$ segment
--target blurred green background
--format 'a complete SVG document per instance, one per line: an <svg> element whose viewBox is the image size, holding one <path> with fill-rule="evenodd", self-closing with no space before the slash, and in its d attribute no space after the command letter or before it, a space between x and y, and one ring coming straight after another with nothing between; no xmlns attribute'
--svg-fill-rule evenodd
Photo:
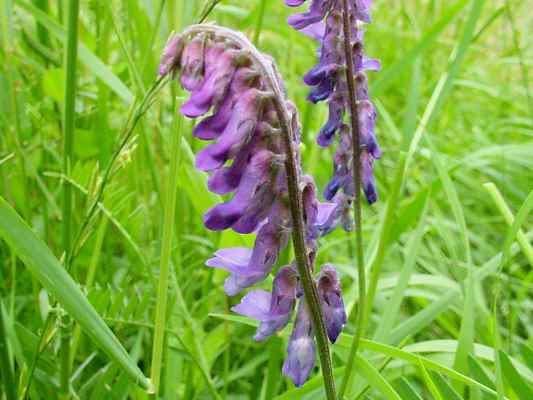
<svg viewBox="0 0 533 400"><path fill-rule="evenodd" d="M377 135L384 155L375 165L380 201L363 209L363 231L367 269L382 268L367 338L388 346L362 345L361 357L372 367L373 376L358 362L348 399L454 399L489 399L497 396L481 389L481 384L510 399L532 400L533 368L533 223L531 193L533 186L533 100L529 82L533 65L533 15L530 1L437 0L373 1L373 23L366 27L366 54L381 61L382 71L369 74L371 96L378 109ZM203 144L191 138L192 121L181 124L182 144L176 153L170 142L178 130L177 109L184 96L173 83L165 88L135 129L133 137L120 154L104 192L103 204L85 230L70 274L143 371L149 376L157 284L163 228L173 223L175 233L171 249L171 283L161 397L169 399L208 399L217 396L224 399L324 399L320 373L299 390L280 375L289 331L260 344L253 342L253 325L230 314L229 308L240 300L223 294L224 273L203 267L206 259L220 247L251 245L254 238L205 230L201 215L220 199L206 191L206 176L193 168L194 154ZM65 81L66 0L2 0L0 88L0 192L60 260L63 252L61 237L62 146ZM74 194L73 233L80 229L134 105L154 83L160 54L169 34L195 22L210 3L197 0L80 1L79 36L72 169L69 179ZM58 398L60 320L55 301L5 243L0 241L0 299L6 332L2 341L15 385L22 394L32 376L28 399ZM315 143L316 134L327 117L327 106L308 104L302 77L316 62L316 43L285 24L292 11L279 0L223 0L215 5L207 20L244 32L260 49L274 57L285 80L289 98L298 105L303 127L303 166L322 190L331 174L332 149L322 150ZM71 321L73 353L70 398L101 399L147 398L146 394ZM351 236L339 229L321 241L317 264L331 262L341 270L345 301L350 312L357 303L357 280ZM163 217L171 157L179 153L177 202L174 221ZM333 346L333 363L340 376L353 332L353 315L338 344ZM501 260L506 243L510 245L507 259ZM455 373L473 380L466 386ZM509 227L518 214L520 226ZM290 249L281 258L288 262Z"/></svg>

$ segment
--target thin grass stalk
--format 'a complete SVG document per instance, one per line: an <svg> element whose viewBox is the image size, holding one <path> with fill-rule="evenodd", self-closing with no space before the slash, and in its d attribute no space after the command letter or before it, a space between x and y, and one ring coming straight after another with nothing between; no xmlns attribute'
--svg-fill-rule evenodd
<svg viewBox="0 0 533 400"><path fill-rule="evenodd" d="M151 379L154 386L156 397L159 393L164 345L168 296L169 274L171 260L172 242L174 233L175 215L180 154L182 118L177 115L175 124L171 133L172 136L170 157L170 167L167 179L166 197L165 201L164 210L163 230L161 250L159 284L157 294L152 354Z"/></svg>
<svg viewBox="0 0 533 400"><path fill-rule="evenodd" d="M65 63L66 67L65 100L63 118L64 137L63 162L63 174L69 178L73 160L73 150L76 85L76 72L78 28L79 0L73 0L69 2L67 28L67 43ZM60 397L69 398L70 366L70 352L71 324L70 317L64 313L61 317L60 369ZM62 214L63 218L62 235L62 241L65 258L65 268L69 271L72 248L71 232L72 210L72 186L64 180L63 185L63 205Z"/></svg>
<svg viewBox="0 0 533 400"><path fill-rule="evenodd" d="M265 0L260 0L259 9L256 25L253 38L253 44L258 47L259 41L259 40L262 29L266 6L267 1Z"/></svg>
<svg viewBox="0 0 533 400"><path fill-rule="evenodd" d="M105 189L111 178L111 174L117 160L131 138L138 123L151 106L153 99L162 86L163 79L159 78L148 90L140 102L138 106L133 109L132 115L128 120L121 140L117 148L109 161L103 174L102 180L97 193L83 221L74 242L72 258L76 256L76 252L80 246L86 230L99 207L99 205L102 200Z"/></svg>
<svg viewBox="0 0 533 400"><path fill-rule="evenodd" d="M7 400L17 400L17 389L13 375L12 364L10 361L6 331L5 326L3 305L0 300L0 360L2 367L0 370L0 377L2 381L4 387L4 391Z"/></svg>
<svg viewBox="0 0 533 400"><path fill-rule="evenodd" d="M353 207L355 227L355 244L359 294L358 298L357 321L354 337L351 345L347 364L339 392L339 399L343 398L346 390L350 382L353 366L359 345L360 340L364 334L364 320L366 288L366 279L362 238L361 182L361 144L358 119L358 108L355 89L354 70L350 18L347 0L343 0L342 4L343 8L342 18L343 24L343 38L346 63L345 73L347 82L350 111L350 120L352 140L352 163L354 190L354 198Z"/></svg>
<svg viewBox="0 0 533 400"><path fill-rule="evenodd" d="M184 36L200 33L213 33L232 40L248 51L263 75L267 80L271 89L274 94L272 102L278 118L284 143L286 158L285 165L289 198L289 202L292 224L292 238L297 268L314 328L317 347L321 364L327 400L336 400L336 392L329 347L329 340L327 336L322 308L317 287L312 277L310 261L306 251L303 202L300 190L300 178L296 163L296 151L294 147L294 139L295 135L291 127L289 113L283 101L285 97L282 90L279 86L274 70L270 64L265 63L264 57L260 54L250 41L228 29L216 26L204 25L193 25L184 32Z"/></svg>

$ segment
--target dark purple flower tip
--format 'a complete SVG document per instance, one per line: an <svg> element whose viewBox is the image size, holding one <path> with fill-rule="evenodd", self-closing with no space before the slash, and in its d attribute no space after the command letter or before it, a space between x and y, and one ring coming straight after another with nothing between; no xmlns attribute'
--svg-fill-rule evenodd
<svg viewBox="0 0 533 400"><path fill-rule="evenodd" d="M313 330L308 308L303 298L299 304L295 322L288 346L287 353L288 353L284 363L282 371L284 375L290 378L297 387L302 386L307 380L315 364L315 345L313 337Z"/></svg>
<svg viewBox="0 0 533 400"><path fill-rule="evenodd" d="M319 84L326 79L332 79L332 75L336 72L338 68L338 64L329 64L325 65L321 64L318 64L310 70L304 77L303 79L306 84L310 86L314 86Z"/></svg>
<svg viewBox="0 0 533 400"><path fill-rule="evenodd" d="M366 146L367 151L371 154L374 159L379 159L381 156L381 151L377 142L374 131L376 116L376 112L372 103L368 100L364 100L359 103L358 112L359 110L359 128L363 145Z"/></svg>
<svg viewBox="0 0 533 400"><path fill-rule="evenodd" d="M346 323L346 316L340 283L335 268L329 264L325 264L321 269L318 279L318 288L324 315L325 323L329 339L334 344Z"/></svg>
<svg viewBox="0 0 533 400"><path fill-rule="evenodd" d="M321 101L328 99L333 92L335 85L335 80L330 78L320 81L320 84L313 89L308 96L308 100L315 104Z"/></svg>
<svg viewBox="0 0 533 400"><path fill-rule="evenodd" d="M159 76L164 76L175 71L175 70L179 68L179 64L184 46L184 41L180 35L173 35L168 41L163 52L158 70Z"/></svg>
<svg viewBox="0 0 533 400"><path fill-rule="evenodd" d="M189 91L193 91L200 86L203 78L204 60L204 39L198 36L188 43L183 50L181 61L182 69L181 79L180 80L182 87Z"/></svg>
<svg viewBox="0 0 533 400"><path fill-rule="evenodd" d="M334 141L335 134L338 129L338 124L334 121L328 121L321 129L317 138L317 144L322 147L328 147Z"/></svg>
<svg viewBox="0 0 533 400"><path fill-rule="evenodd" d="M323 194L325 199L328 200L332 200L336 193L337 193L341 186L341 181L337 175L334 175L333 177L327 185L325 189Z"/></svg>
<svg viewBox="0 0 533 400"><path fill-rule="evenodd" d="M372 204L376 202L378 197L376 187L375 181L373 173L373 160L371 155L367 152L363 150L361 157L362 181L363 190L369 204Z"/></svg>

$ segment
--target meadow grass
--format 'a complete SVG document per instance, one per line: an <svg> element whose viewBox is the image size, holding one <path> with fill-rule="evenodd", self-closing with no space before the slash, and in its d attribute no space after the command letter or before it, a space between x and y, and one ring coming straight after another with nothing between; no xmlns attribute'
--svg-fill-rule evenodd
<svg viewBox="0 0 533 400"><path fill-rule="evenodd" d="M206 231L201 215L221 199L206 190L206 175L194 169L194 153L202 146L191 137L193 122L180 119L176 110L185 98L175 85L156 79L159 56L169 35L202 18L244 32L260 50L273 55L284 77L289 97L301 112L303 167L323 189L331 173L331 150L321 150L314 141L328 114L325 106L310 105L305 99L308 91L301 78L316 62L316 44L285 24L290 11L280 0L79 1L79 18L73 24L72 5L78 1L2 0L0 6L1 42L0 103L0 399L109 398L154 398L154 390L164 399L324 399L323 379L318 371L299 389L280 375L290 329L260 344L252 340L256 322L229 312L240 297L228 298L222 290L226 273L203 266L217 248L250 245L254 237ZM339 229L321 240L317 264L332 263L340 269L349 322L331 352L335 379L339 387L349 367L352 377L346 388L346 399L533 399L533 102L531 90L533 15L526 0L387 1L376 0L366 36L366 54L381 59L383 70L369 75L370 89L378 110L377 134L385 155L375 164L380 199L376 205L363 207L362 230L368 291L361 303L353 237ZM355 333L364 331L356 357L349 357ZM362 322L356 323L357 306L365 303ZM290 262L292 249L286 249L279 263Z"/></svg>

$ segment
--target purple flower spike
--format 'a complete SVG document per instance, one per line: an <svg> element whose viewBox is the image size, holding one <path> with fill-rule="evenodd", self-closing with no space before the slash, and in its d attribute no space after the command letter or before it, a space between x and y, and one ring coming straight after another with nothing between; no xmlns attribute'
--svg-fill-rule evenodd
<svg viewBox="0 0 533 400"><path fill-rule="evenodd" d="M274 280L272 293L261 290L255 290L250 292L242 299L240 303L232 308L232 311L260 321L260 324L254 337L255 341L262 341L286 326L290 319L293 310L296 297L296 291L297 275L292 267L283 267L278 272Z"/></svg>
<svg viewBox="0 0 533 400"><path fill-rule="evenodd" d="M300 387L308 378L315 364L315 347L313 335L313 328L307 305L303 298L299 303L295 322L289 342L287 351L288 355L284 363L282 371L284 375L290 378L293 382L295 386Z"/></svg>
<svg viewBox="0 0 533 400"><path fill-rule="evenodd" d="M321 300L328 336L331 342L335 343L346 322L346 316L340 284L335 268L327 263L326 265L322 266L318 280L318 289Z"/></svg>
<svg viewBox="0 0 533 400"><path fill-rule="evenodd" d="M320 204L317 198L315 185L312 178L303 174L300 164L300 123L295 105L285 98L286 90L272 59L252 51L244 38L210 26L203 33L203 26L195 26L182 35L171 39L162 57L159 72L163 75L181 72L180 84L192 94L179 110L189 118L201 118L193 131L194 137L211 142L196 154L196 168L209 173L208 188L211 192L228 196L227 200L212 207L204 216L204 224L208 229L216 231L230 229L243 234L256 233L253 249L237 247L218 250L206 263L207 267L218 268L230 273L223 284L226 295L234 296L255 284L265 280L275 266L292 233L293 227L287 171L287 132L282 132L283 121L290 126L289 146L293 151L298 187L303 202L305 247L309 260L310 272L314 269L318 238L331 231L340 220L344 223L346 205L349 201L349 171L341 161L349 157L349 142L343 141L336 154L335 188L331 188L334 203ZM260 342L285 327L291 319L297 298L301 298L283 369L284 373L299 387L307 380L315 363L315 347L312 325L302 290L302 285L294 265L279 268L274 280L271 293L263 290L251 290L232 311L260 321L254 338ZM343 121L344 106L342 93L337 93L338 60L325 52L321 64L308 73L305 80L314 87L314 101L335 98L330 104L330 121L321 134L324 146L332 142L338 132L346 131ZM335 43L336 35L322 21L331 0L313 0L310 12L301 15L296 23L317 39ZM373 143L373 107L361 117L361 126L367 128L367 148ZM338 317L335 313L333 332L336 338L340 331ZM289 6L300 6L305 0L285 0ZM322 297L335 304L331 292L326 289ZM325 277L320 276L319 281L326 288Z"/></svg>
<svg viewBox="0 0 533 400"><path fill-rule="evenodd" d="M350 198L354 198L352 139L344 117L350 106L348 87L344 68L348 65L344 48L343 9L343 2L339 0L314 0L307 12L289 17L289 24L303 33L320 41L319 62L304 77L304 82L312 88L307 99L314 103L327 100L329 107L329 118L317 135L317 143L322 147L328 147L338 138L338 145L334 161L334 174L324 191L325 199L332 200L339 191ZM381 67L379 60L367 58L364 52L364 23L370 23L370 8L373 0L350 0L348 6L349 16L351 23L351 32L353 71L351 71L355 79L355 87L361 148L361 164L362 188L370 205L377 200L376 187L372 173L372 163L382 155L375 134L376 111L369 98L367 77L364 71L378 71ZM347 213L342 212L342 223L345 228L352 226ZM325 233L331 230L331 223L338 220L338 212L321 231ZM299 6L305 2L297 0L285 0L288 6Z"/></svg>

